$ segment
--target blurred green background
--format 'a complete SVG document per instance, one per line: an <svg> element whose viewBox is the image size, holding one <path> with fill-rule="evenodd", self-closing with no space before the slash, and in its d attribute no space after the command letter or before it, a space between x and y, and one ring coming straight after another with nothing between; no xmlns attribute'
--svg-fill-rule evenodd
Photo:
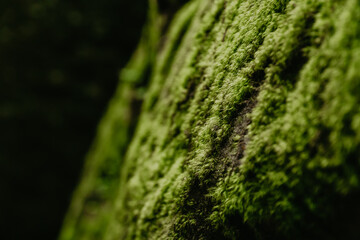
<svg viewBox="0 0 360 240"><path fill-rule="evenodd" d="M147 0L134 0L130 1L120 0L16 0L14 1L1 1L0 6L0 177L0 215L0 239L56 239L76 184L79 179L84 157L93 139L97 125L118 83L118 72L124 65L137 45L146 16Z"/></svg>

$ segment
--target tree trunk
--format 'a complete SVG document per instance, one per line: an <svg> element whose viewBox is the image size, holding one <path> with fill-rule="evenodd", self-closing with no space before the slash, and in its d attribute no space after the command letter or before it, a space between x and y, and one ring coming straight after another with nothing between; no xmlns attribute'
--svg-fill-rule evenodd
<svg viewBox="0 0 360 240"><path fill-rule="evenodd" d="M159 11L155 0L151 0L149 19L137 51L127 67L121 72L119 87L99 128L98 135L88 156L83 176L65 221L60 239L302 239L360 239L359 175L360 169L360 2L356 0L298 0L193 0L181 8L167 25L170 17Z"/></svg>

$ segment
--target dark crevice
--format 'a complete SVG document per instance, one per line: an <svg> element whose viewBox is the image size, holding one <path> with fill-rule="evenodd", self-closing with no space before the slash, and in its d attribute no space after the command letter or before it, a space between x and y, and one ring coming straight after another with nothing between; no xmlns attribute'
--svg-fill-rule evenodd
<svg viewBox="0 0 360 240"><path fill-rule="evenodd" d="M170 56L165 61L165 63L162 69L161 70L162 75L164 78L167 77L168 74L170 70L170 66L172 65L174 59L177 52L176 50L177 50L181 43L184 37L187 32L188 28L191 23L193 19L192 17L188 19L187 19L186 23L183 25L181 31L173 44L172 48L170 51Z"/></svg>
<svg viewBox="0 0 360 240"><path fill-rule="evenodd" d="M210 165L206 175L199 176L196 172L191 173L190 181L187 185L187 188L180 199L182 199L178 206L179 216L178 222L174 226L175 235L187 239L232 239L234 236L226 236L226 229L231 228L239 229L241 233L246 232L249 239L254 239L255 233L247 226L240 221L229 221L226 226L218 228L214 228L211 224L208 219L212 212L213 208L218 203L208 195L210 189L216 186L217 182L239 166L247 141L247 127L250 123L250 119L248 115L256 105L256 98L258 91L249 94L248 99L242 101L235 109L239 109L234 114L230 120L232 127L231 134L221 142L211 142L213 151L207 156L214 160L215 167ZM190 216L196 223L190 224L185 220ZM200 179L206 179L205 182ZM184 227L183 223L187 223Z"/></svg>
<svg viewBox="0 0 360 240"><path fill-rule="evenodd" d="M282 239L286 236L280 236L277 231L272 226L272 221L267 222L263 222L255 229L261 229L261 232L255 232L254 227L243 223L242 216L235 214L226 220L225 224L219 228L214 229L208 219L217 203L214 199L208 197L209 190L216 186L217 182L233 171L239 168L248 140L247 136L248 126L251 122L249 115L255 106L257 97L260 87L264 81L265 75L264 67L251 73L249 77L253 89L239 105L234 108L239 110L227 115L231 118L227 120L232 123L231 132L226 139L221 142L211 142L213 151L207 156L214 160L215 167L210 165L206 175L199 176L197 173L191 172L190 181L186 189L183 194L182 200L178 208L178 221L174 226L174 230L176 235L182 238L189 239L228 239L238 238L246 236L249 239L271 239L271 236ZM306 33L311 27L314 20L310 18L305 29L305 33L302 38L303 43L287 62L283 69L285 69L279 73L280 79L285 79L287 84L294 85L298 78L300 70L309 59L302 53L302 49L310 44L310 39ZM232 236L227 236L226 232L233 232ZM189 218L193 220L193 224L188 223ZM270 64L271 60L269 59L266 64ZM187 97L184 101L188 101ZM202 179L206 179L205 183Z"/></svg>
<svg viewBox="0 0 360 240"><path fill-rule="evenodd" d="M236 213L230 216L222 226L215 228L211 225L209 218L212 213L214 206L220 204L209 196L210 189L216 186L219 181L232 172L238 170L248 142L248 127L251 122L249 115L257 104L257 96L265 78L265 69L272 64L277 62L269 57L262 67L250 73L247 77L251 79L250 83L253 88L241 103L239 103L233 108L238 110L226 114L225 122L230 122L232 125L227 136L218 142L216 134L216 129L214 129L213 141L209 143L213 149L207 156L208 160L214 162L206 170L202 168L202 175L189 169L190 175L186 188L183 192L178 203L178 217L173 229L176 236L186 239L231 239L245 237L248 239L270 239L274 237L281 239L285 238L272 226L276 222L269 218L267 222L256 223L255 225L245 224L241 215ZM299 76L299 72L309 59L303 52L303 49L311 44L311 40L309 32L314 22L314 18L315 14L312 12L306 15L307 20L303 32L300 36L301 45L296 48L278 74L280 79L284 81L276 84L285 84L285 86L294 86ZM188 104L192 92L196 90L197 82L190 82L188 94L178 105L178 109ZM287 1L283 1L274 12L284 12ZM205 30L205 38L209 37L211 29L210 27ZM254 58L255 50L248 59L248 63ZM192 136L189 129L188 134L190 145ZM215 18L220 18L222 11L219 11ZM230 232L234 233L230 237L226 234ZM265 40L261 37L259 45ZM226 30L225 31L223 41L225 40ZM251 179L249 173L247 178ZM266 30L263 26L262 30Z"/></svg>
<svg viewBox="0 0 360 240"><path fill-rule="evenodd" d="M164 19L165 24L162 28L162 30L161 35L165 35L165 34L169 27L171 23L171 21L178 10L190 0L175 0L171 1L167 0L158 0L159 9L159 13L165 17L165 21Z"/></svg>

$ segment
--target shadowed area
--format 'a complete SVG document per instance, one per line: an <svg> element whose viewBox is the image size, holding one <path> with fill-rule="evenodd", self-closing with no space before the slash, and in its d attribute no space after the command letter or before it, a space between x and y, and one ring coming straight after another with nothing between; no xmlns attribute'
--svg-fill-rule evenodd
<svg viewBox="0 0 360 240"><path fill-rule="evenodd" d="M0 6L0 174L1 178L0 189L0 213L2 234L7 239L56 239L75 186L78 181L84 158L94 137L96 127L118 83L118 72L124 65L137 45L146 16L147 0L122 1L114 0L98 1L94 0L86 1L54 0L32 1L18 0L20 1L1 1Z"/></svg>

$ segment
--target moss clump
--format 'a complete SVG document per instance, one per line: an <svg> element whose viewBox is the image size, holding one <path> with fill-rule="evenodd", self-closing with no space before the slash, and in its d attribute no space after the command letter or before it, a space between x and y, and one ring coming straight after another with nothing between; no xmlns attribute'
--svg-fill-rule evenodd
<svg viewBox="0 0 360 240"><path fill-rule="evenodd" d="M194 0L187 4L174 18L162 46L155 47L150 52L150 83L135 131L127 148L128 138L123 138L120 132L128 130L129 121L115 118L116 104L122 104L131 110L124 86L119 98L115 98L100 130L115 124L123 124L119 129L111 128L111 134L99 139L97 147L88 158L101 159L113 151L122 149L120 154L109 160L110 171L121 169L121 173L109 180L120 191L110 190L106 201L113 203L103 211L107 224L101 225L96 221L95 230L101 228L94 239L257 239L278 238L301 239L324 238L337 239L341 238L356 239L360 237L357 227L360 222L358 216L360 156L360 74L357 70L360 66L360 2L356 0L309 0L305 1L275 0L256 1ZM95 188L97 181L105 181L106 177L97 175L91 183L85 176L82 184ZM82 232L82 227L70 224L63 230L71 229L76 233ZM107 165L105 160L93 160L102 163L91 168L97 171ZM84 205L84 197L75 196L74 201ZM144 73L145 68L136 68L133 74ZM133 84L133 89L141 89L140 85ZM150 26L159 29L154 21ZM151 42L156 46L157 36ZM63 239L72 239L65 234ZM96 204L96 211L102 208ZM99 221L99 214L94 218Z"/></svg>

